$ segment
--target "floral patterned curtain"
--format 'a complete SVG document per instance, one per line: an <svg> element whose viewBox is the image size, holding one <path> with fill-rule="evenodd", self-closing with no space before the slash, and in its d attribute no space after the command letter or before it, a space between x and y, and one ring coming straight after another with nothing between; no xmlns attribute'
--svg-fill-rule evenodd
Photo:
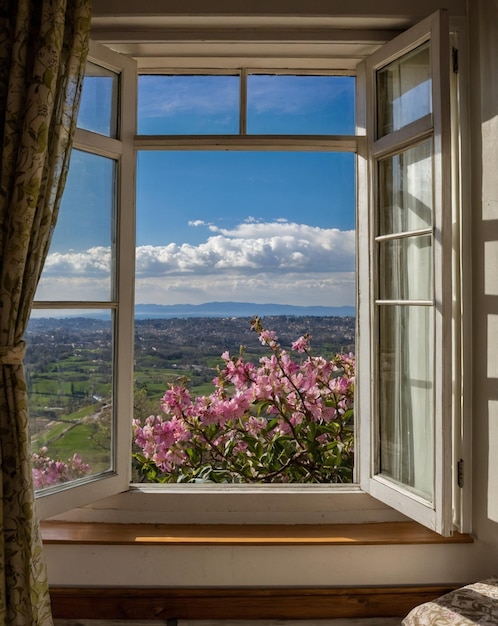
<svg viewBox="0 0 498 626"><path fill-rule="evenodd" d="M71 141L74 132L88 45L92 0L3 0L0 4L0 356L0 581L0 626L48 626L52 624L47 578L35 509L31 471L27 399L23 363L25 345L23 338L36 288L48 249L68 169Z"/></svg>

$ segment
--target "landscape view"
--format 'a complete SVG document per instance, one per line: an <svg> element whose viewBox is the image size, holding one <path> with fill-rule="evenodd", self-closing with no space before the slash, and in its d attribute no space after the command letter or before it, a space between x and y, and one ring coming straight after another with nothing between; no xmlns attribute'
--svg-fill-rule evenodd
<svg viewBox="0 0 498 626"><path fill-rule="evenodd" d="M134 237L116 212L116 159L75 147L51 246L35 296L40 306L34 309L28 331L27 370L36 488L43 488L112 469L112 310L117 293L116 272L118 259L135 259L135 272L120 267L120 277L129 276L128 292L135 292L134 426L133 479L152 481L349 481L353 455L354 329L356 289L355 268L355 155L351 147L324 150L320 143L310 146L309 136L354 135L355 81L353 76L252 74L225 75L143 75L138 80L138 134L155 136L159 143L137 151ZM78 127L109 138L114 138L113 113L119 81L109 72L96 71L85 77ZM276 333L282 348L293 354L285 360L272 341L251 330L252 317L259 316L265 329ZM193 136L190 150L178 149L172 138L179 133ZM233 150L219 149L218 141L205 139L228 134L235 141ZM244 344L244 364L221 359L227 350L235 359ZM264 355L271 358L265 371L250 370ZM251 133L268 137L261 146L249 141ZM230 371L244 371L245 381L230 379ZM172 382L169 406L159 402ZM200 436L211 450L191 446ZM291 146L274 139L279 135L294 138ZM307 334L311 335L311 352L302 348ZM247 90L246 102L239 98L244 80ZM269 386L275 390L272 399L264 395ZM349 356L331 363L337 352ZM129 412L114 415L120 424ZM246 117L247 129L241 131L241 116ZM222 467L232 458L238 467ZM307 363L310 354L324 359ZM149 416L162 416L151 423Z"/></svg>
<svg viewBox="0 0 498 626"><path fill-rule="evenodd" d="M112 404L112 334L110 321L88 317L49 318L33 318L30 322L27 335L26 377L28 381L33 450L38 453L45 448L51 459L70 459L77 449L79 456L95 474L110 468L110 419ZM135 418L143 419L158 411L159 402L169 383L187 377L192 395L210 394L214 388L212 381L222 361L220 355L226 350L236 356L243 344L246 359L256 364L265 351L250 325L251 316L221 316L226 310L235 313L244 309L243 303L214 303L209 306L188 307L191 317L163 317L179 313L177 307L138 307L135 325ZM265 325L276 332L282 346L288 349L295 339L308 333L312 336L311 343L313 353L328 358L341 351L346 353L354 351L355 321L349 306L338 310L342 315L316 315L317 310L323 313L334 309L308 307L313 314L295 315L296 307L275 307L260 305L260 310L274 312L283 308L295 314L267 315L263 318ZM155 310L156 318L140 319L140 315L146 315Z"/></svg>

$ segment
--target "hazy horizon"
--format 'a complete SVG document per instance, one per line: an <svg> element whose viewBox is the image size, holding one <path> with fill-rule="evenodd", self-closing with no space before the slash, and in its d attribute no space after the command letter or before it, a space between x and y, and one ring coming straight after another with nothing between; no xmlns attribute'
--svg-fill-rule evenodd
<svg viewBox="0 0 498 626"><path fill-rule="evenodd" d="M354 317L356 313L354 306L303 306L287 304L242 302L224 301L218 302L214 301L193 305L189 303L184 303L172 305L162 305L155 303L147 303L135 304L135 319L142 319L146 314L149 319L158 319L174 317L252 317L256 315L265 316L327 317ZM70 309L32 309L31 318L64 318L71 317L108 318L110 313L106 310ZM190 308L190 315L186 313ZM157 317L151 317L155 313Z"/></svg>

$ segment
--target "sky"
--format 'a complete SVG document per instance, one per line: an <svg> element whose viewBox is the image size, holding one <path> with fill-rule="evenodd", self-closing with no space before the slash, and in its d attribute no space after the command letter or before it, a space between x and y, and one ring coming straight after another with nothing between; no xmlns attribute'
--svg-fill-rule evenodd
<svg viewBox="0 0 498 626"><path fill-rule="evenodd" d="M354 155L350 153L279 151L139 151L137 165L136 303L179 304L230 300L248 302L334 306L355 305L355 186ZM111 240L114 168L112 160L74 150L58 222L36 299L77 299L108 300L110 296ZM329 77L257 76L248 77L247 102L247 134L352 134L354 130L354 79L350 77ZM194 77L190 76L165 77L147 76L139 80L138 132L144 134L238 134L239 124L239 84L237 76ZM78 125L96 132L111 134L112 81L104 75L86 81Z"/></svg>

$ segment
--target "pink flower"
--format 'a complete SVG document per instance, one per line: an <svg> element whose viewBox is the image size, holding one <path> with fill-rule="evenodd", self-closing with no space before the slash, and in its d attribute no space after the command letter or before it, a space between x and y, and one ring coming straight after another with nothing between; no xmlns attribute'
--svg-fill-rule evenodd
<svg viewBox="0 0 498 626"><path fill-rule="evenodd" d="M308 350L309 348L309 336L301 336L293 343L292 344L292 350L302 353Z"/></svg>
<svg viewBox="0 0 498 626"><path fill-rule="evenodd" d="M32 461L33 469L32 474L35 489L40 489L60 484L83 477L90 471L90 466L82 461L82 460L76 452L71 458L66 461L52 459L47 454L47 447L42 447L38 453L32 453Z"/></svg>
<svg viewBox="0 0 498 626"><path fill-rule="evenodd" d="M275 332L271 330L262 330L259 335L259 339L262 345L267 345L272 348L277 346L277 340L276 342L277 337Z"/></svg>
<svg viewBox="0 0 498 626"><path fill-rule="evenodd" d="M254 436L258 436L261 430L267 426L267 421L263 418L259 418L252 416L250 416L247 421L245 426L246 430L250 435Z"/></svg>
<svg viewBox="0 0 498 626"><path fill-rule="evenodd" d="M297 361L279 345L274 331L264 329L258 317L251 324L258 333L260 342L270 348L270 354L261 358L257 366L245 360L242 352L232 358L227 350L221 356L223 364L213 382L215 386L213 393L193 399L186 387L186 379L177 385L170 385L161 402L162 415L148 417L143 425L136 419L133 424L135 442L146 459L154 464L170 479L209 479L212 474L215 481L226 480L270 481L292 482L300 475L314 478L317 473L326 483L334 480L334 469L344 456L342 471L352 470L353 432L350 415L354 400L355 359L353 354L339 354L330 359L311 356L308 335L302 336L291 345L293 350L307 355L305 359ZM325 459L321 468L319 458Z"/></svg>
<svg viewBox="0 0 498 626"><path fill-rule="evenodd" d="M233 452L236 454L240 453L243 454L247 453L248 445L246 442L240 441L234 446Z"/></svg>

